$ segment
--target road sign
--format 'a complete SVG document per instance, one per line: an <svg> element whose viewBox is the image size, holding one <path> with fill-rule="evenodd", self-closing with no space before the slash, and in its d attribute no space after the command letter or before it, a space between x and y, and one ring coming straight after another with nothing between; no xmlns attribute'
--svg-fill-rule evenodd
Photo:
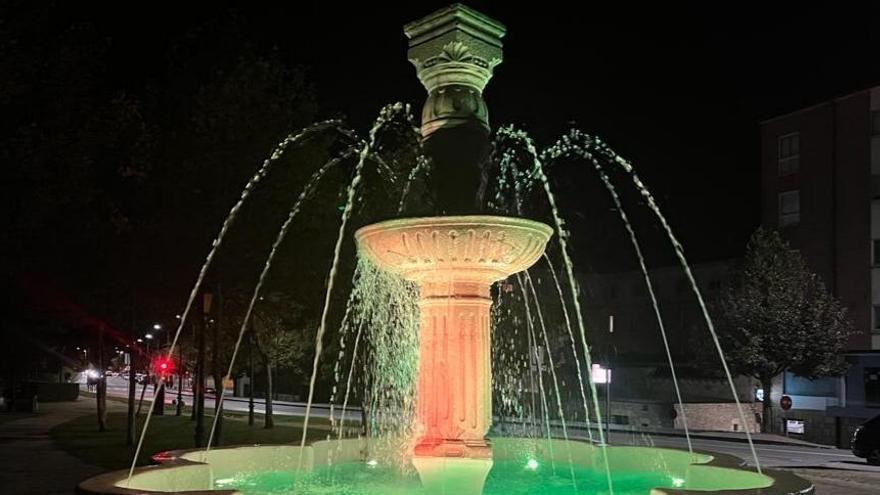
<svg viewBox="0 0 880 495"><path fill-rule="evenodd" d="M787 411L791 409L792 405L792 398L786 395L783 395L780 400L780 406L783 410Z"/></svg>

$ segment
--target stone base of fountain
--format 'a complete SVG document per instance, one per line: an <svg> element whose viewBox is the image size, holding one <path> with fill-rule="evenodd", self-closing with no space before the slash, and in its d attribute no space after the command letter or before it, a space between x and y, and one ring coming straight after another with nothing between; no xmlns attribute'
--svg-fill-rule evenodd
<svg viewBox="0 0 880 495"><path fill-rule="evenodd" d="M428 456L454 458L460 458L464 457L478 459L492 459L490 442L483 440L471 440L439 439L435 440L427 439L422 439L413 449L413 456Z"/></svg>
<svg viewBox="0 0 880 495"><path fill-rule="evenodd" d="M418 474L419 480L428 493L432 494L467 495L482 495L486 480L493 466L493 460L489 458L462 458L427 456L414 456L411 461ZM449 475L455 473L454 477Z"/></svg>
<svg viewBox="0 0 880 495"><path fill-rule="evenodd" d="M127 470L105 473L82 482L77 488L77 495L156 495L173 493L183 495L247 495L264 493L306 495L334 493L355 493L361 495L505 495L504 483L515 484L517 493L544 494L605 493L603 451L599 446L577 441L493 438L493 459L443 458L412 458L417 475L391 468L385 472L400 472L399 477L390 479L379 476L383 468L392 465L370 450L364 439L318 441L302 450L295 445L225 447L205 452L200 449L163 453L161 465L137 468L129 484ZM765 470L763 475L742 467L741 459L726 455L706 453L690 453L678 449L620 446L607 448L609 465L618 483L625 482L627 476L642 474L656 481L636 491L624 491L649 495L682 495L692 493L722 493L726 495L809 495L815 492L810 483L786 471ZM541 472L557 471L556 483L569 480L569 459L580 477L578 490L568 486L549 487L542 483ZM360 466L357 477L342 481L332 475L334 469L345 465ZM283 488L255 489L254 485L279 473L286 476ZM592 472L597 484L590 488L583 476ZM294 485L295 479L312 480L310 485ZM295 473L301 452L303 456L302 472ZM322 478L313 474L328 469L331 475ZM505 476L493 475L493 470L506 468Z"/></svg>

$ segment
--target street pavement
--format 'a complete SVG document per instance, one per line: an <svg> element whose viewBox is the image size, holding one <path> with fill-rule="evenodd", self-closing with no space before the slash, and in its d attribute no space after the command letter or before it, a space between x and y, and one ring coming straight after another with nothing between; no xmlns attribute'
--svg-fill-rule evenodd
<svg viewBox="0 0 880 495"><path fill-rule="evenodd" d="M0 471L0 485L4 493L20 495L71 495L75 486L83 479L101 473L104 469L84 463L79 459L57 448L50 437L49 431L52 427L84 415L95 414L95 401L83 398L73 402L60 402L39 404L39 414L0 424L0 463L3 467Z"/></svg>
<svg viewBox="0 0 880 495"><path fill-rule="evenodd" d="M866 464L864 460L853 456L850 451L836 448L824 448L794 445L778 445L755 443L755 450L762 467L829 467L836 463L849 463L869 471L877 471L880 475L880 469ZM754 465L754 459L748 444L744 442L724 440L692 439L694 450L720 453L733 455L742 459L750 465ZM687 449L686 439L681 437L653 436L648 440L644 439L634 440L623 434L618 435L612 434L612 443L619 444L633 444L640 445L651 444L658 447L671 447L683 449Z"/></svg>
<svg viewBox="0 0 880 495"><path fill-rule="evenodd" d="M288 416L304 416L307 403L273 400L273 414ZM107 391L109 397L128 397L128 389L129 385L127 380L118 376L107 377ZM228 411L241 412L248 412L249 402L247 398L224 395L224 409ZM328 418L330 414L330 404L313 403L310 415L314 417ZM349 421L361 421L361 409L353 406L346 411L345 418ZM165 405L171 405L177 396L177 388L173 389L166 389L165 396ZM254 399L254 412L262 415L265 411L265 403L263 399ZM144 407L147 407L153 396L153 386L149 384L144 392ZM184 405L192 405L193 401L192 393L185 389L182 394ZM136 400L140 399L143 385L138 384L136 392ZM341 408L337 405L334 409L334 415L340 419ZM214 399L214 395L206 394L206 402L211 405ZM85 385L81 385L82 389L86 390Z"/></svg>

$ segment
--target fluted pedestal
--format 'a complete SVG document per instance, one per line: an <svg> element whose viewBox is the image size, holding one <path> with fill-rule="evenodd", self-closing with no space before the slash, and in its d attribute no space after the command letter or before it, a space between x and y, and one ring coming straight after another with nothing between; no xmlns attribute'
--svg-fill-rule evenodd
<svg viewBox="0 0 880 495"><path fill-rule="evenodd" d="M484 438L491 424L490 307L489 283L423 280L420 284L421 292L420 307L421 311L419 371L417 397L418 416L422 433L413 453L418 456L463 457L475 458L492 456Z"/></svg>

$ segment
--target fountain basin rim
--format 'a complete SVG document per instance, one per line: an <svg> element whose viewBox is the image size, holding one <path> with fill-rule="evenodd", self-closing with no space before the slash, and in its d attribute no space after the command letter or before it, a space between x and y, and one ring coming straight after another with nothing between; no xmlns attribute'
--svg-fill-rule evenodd
<svg viewBox="0 0 880 495"><path fill-rule="evenodd" d="M458 215L456 216L414 217L397 218L378 222L359 228L354 235L356 240L360 243L362 239L378 231L390 231L419 228L456 227L504 227L509 226L527 230L532 230L549 238L554 232L551 227L541 222L524 218L493 215Z"/></svg>
<svg viewBox="0 0 880 495"><path fill-rule="evenodd" d="M531 267L540 257L554 231L547 224L524 218L487 215L464 215L391 219L363 227L354 233L360 255L365 256L381 268L416 282L473 283L485 286Z"/></svg>
<svg viewBox="0 0 880 495"><path fill-rule="evenodd" d="M704 491L669 488L655 488L650 494L655 495L693 495L717 493L727 495L810 495L816 493L812 483L787 471L772 469L765 469L763 475L773 479L773 484L765 488L741 489L723 489L716 491ZM127 478L128 470L117 470L103 473L83 481L76 488L76 495L157 495L173 493L192 495L235 495L241 492L231 489L157 491L141 488L130 488L118 485ZM164 452L158 465L136 467L135 475L141 473L166 471L170 473L175 469L212 464L207 460L199 461L185 458L187 454L203 453L204 449L193 448ZM709 458L700 461L694 460L692 464L755 472L754 468L746 466L745 461L732 455L699 450L694 450L693 454ZM244 444L219 447L211 451L228 451L245 448L278 448L286 445L264 444ZM687 452L686 449L670 447L613 446L609 448L624 447L658 452L669 451ZM361 443L361 439L344 439L343 443ZM581 439L570 439L568 442L591 443ZM318 440L309 444L310 448L327 440Z"/></svg>

